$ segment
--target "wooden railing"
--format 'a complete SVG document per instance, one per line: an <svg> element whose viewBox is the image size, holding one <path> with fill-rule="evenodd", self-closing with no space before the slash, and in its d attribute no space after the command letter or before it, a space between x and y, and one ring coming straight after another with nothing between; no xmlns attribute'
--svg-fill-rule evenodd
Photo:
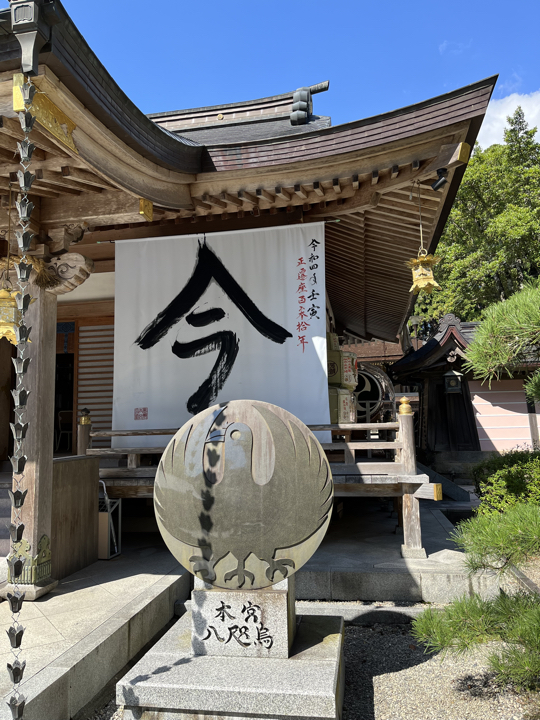
<svg viewBox="0 0 540 720"><path fill-rule="evenodd" d="M397 422L382 423L324 424L307 426L314 432L330 432L335 436L345 436L349 440L321 444L330 461L336 496L374 496L393 497L403 527L404 539L402 554L412 557L426 557L421 542L420 519L418 499L442 500L441 485L430 484L427 475L417 475L415 451L414 417L407 399L403 397ZM171 436L177 433L177 428L130 431L91 431L91 425L78 425L78 454L105 457L127 456L127 467L100 467L100 478L107 481L109 496L114 497L152 497L157 466L141 466L141 455L161 455L166 447L90 448L92 438ZM396 435L394 439L358 440L351 441L350 436L353 431L387 431ZM366 458L356 461L356 451L394 451L394 460ZM342 462L335 462L337 452L341 453Z"/></svg>
<svg viewBox="0 0 540 720"><path fill-rule="evenodd" d="M322 443L323 448L328 455L333 476L384 476L395 477L401 475L412 476L417 474L416 467L413 415L405 409L410 406L402 404L398 422L308 425L309 429L315 432L329 431L334 435L349 435L355 431L386 431L397 432L396 440L359 440L340 442ZM92 431L90 425L79 425L78 446L78 455L108 457L127 456L127 468L101 468L100 473L102 478L154 477L156 470L155 466L140 467L141 455L155 454L161 455L166 447L134 447L90 448L92 438L172 436L178 432L176 428L144 430L132 430ZM377 451L382 450L390 450L395 452L394 460L363 459L357 463L355 456L357 450ZM342 454L342 462L337 462L335 456L338 452Z"/></svg>

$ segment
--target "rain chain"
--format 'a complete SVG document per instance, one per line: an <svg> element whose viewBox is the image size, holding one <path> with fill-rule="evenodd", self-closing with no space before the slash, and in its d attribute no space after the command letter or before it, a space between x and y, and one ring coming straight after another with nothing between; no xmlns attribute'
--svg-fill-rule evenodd
<svg viewBox="0 0 540 720"><path fill-rule="evenodd" d="M20 689L26 665L20 658L24 629L18 621L25 596L21 591L19 584L26 560L17 555L23 541L24 525L22 521L22 511L28 490L22 490L27 457L24 453L24 443L28 428L26 420L27 404L29 393L25 386L25 377L30 361L27 355L30 329L23 320L32 299L27 290L33 266L27 255L34 235L29 231L30 217L34 207L27 196L36 177L28 171L35 147L28 139L36 119L30 112L36 88L29 78L21 89L26 110L18 114L25 137L18 145L22 169L18 172L20 191L16 204L21 230L16 231L17 242L22 258L16 266L18 291L16 297L20 320L16 331L17 357L13 359L16 375L16 389L12 391L15 407L15 423L10 424L14 439L14 453L11 459L13 470L13 490L9 492L13 511L13 521L10 527L12 553L8 559L9 579L15 590L7 595L12 615L12 625L7 632L11 645L14 660L7 667L13 686L13 693L8 703L14 720L22 720L25 706L25 698ZM9 256L7 272L9 276Z"/></svg>

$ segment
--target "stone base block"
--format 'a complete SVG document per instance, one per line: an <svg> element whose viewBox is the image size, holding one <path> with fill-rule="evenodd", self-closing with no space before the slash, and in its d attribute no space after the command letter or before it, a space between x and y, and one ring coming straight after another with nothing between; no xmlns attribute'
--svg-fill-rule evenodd
<svg viewBox="0 0 540 720"><path fill-rule="evenodd" d="M294 639L296 629L294 576L268 588L252 591L201 588L202 583L197 578L192 595L191 611L192 615L192 650L195 655L201 655L272 658L288 658Z"/></svg>
<svg viewBox="0 0 540 720"><path fill-rule="evenodd" d="M414 559L426 559L427 555L424 548L414 548L408 547L404 545L401 545L401 555L403 558Z"/></svg>
<svg viewBox="0 0 540 720"><path fill-rule="evenodd" d="M289 718L308 720L315 718L341 719L344 683L343 642L343 617L301 616L289 659L277 659L201 656L192 655L191 646L191 614L187 612L117 685L117 704L124 706L124 720L208 720L245 720L279 720Z"/></svg>
<svg viewBox="0 0 540 720"><path fill-rule="evenodd" d="M32 602L54 590L57 586L59 582L58 580L46 579L37 584L27 585L19 585L18 588L21 593L25 593L25 602ZM6 582L0 588L0 597L7 601L7 594L13 594L15 590L15 586Z"/></svg>

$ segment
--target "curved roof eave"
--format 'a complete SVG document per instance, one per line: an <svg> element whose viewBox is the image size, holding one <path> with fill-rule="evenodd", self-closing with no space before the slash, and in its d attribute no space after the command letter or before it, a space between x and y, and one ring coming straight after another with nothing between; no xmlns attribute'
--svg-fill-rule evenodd
<svg viewBox="0 0 540 720"><path fill-rule="evenodd" d="M120 139L143 157L170 170L194 175L200 170L202 146L196 142L171 133L152 122L124 93L99 60L73 22L60 1L56 0L56 7L60 21L51 27L51 38L40 54L40 63L47 65L70 91L82 102L91 113ZM15 70L21 51L13 35L6 33L0 40L0 65ZM0 20L5 26L11 24L10 9L0 12Z"/></svg>
<svg viewBox="0 0 540 720"><path fill-rule="evenodd" d="M347 122L314 131L307 130L303 133L298 133L292 139L302 141L314 137L324 137L384 122L396 117L413 113L426 108L432 107L450 100L456 99L483 88L491 88L490 97L499 75L494 75L477 82L429 99L377 115L362 119ZM272 138L250 141L249 146L266 145L287 142L289 137L278 136ZM242 141L234 143L220 143L206 146L210 149L230 148L246 146Z"/></svg>

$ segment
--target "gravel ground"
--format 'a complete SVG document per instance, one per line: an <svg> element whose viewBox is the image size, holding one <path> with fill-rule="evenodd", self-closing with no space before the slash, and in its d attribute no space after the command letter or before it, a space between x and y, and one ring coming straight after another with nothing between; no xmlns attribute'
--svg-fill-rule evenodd
<svg viewBox="0 0 540 720"><path fill-rule="evenodd" d="M374 625L369 627L347 626L345 632L345 692L343 720L540 720L540 701L537 695L519 695L509 690L502 690L493 684L486 664L486 649L477 650L459 658L425 655L422 648L410 634L410 625ZM122 709L117 709L112 695L106 705L83 720L122 720Z"/></svg>
<svg viewBox="0 0 540 720"><path fill-rule="evenodd" d="M459 658L427 655L410 634L410 626L375 625L371 627L347 626L346 631L345 654L346 682L343 720L540 720L540 704L537 697L518 695L510 691L497 688L491 681L491 677L487 670L486 649L475 651Z"/></svg>
<svg viewBox="0 0 540 720"><path fill-rule="evenodd" d="M536 557L528 563L523 567L522 572L534 583L540 588L540 557Z"/></svg>
<svg viewBox="0 0 540 720"><path fill-rule="evenodd" d="M118 710L116 704L113 693L113 699L109 700L106 705L95 711L90 715L83 719L85 720L122 720L123 716L123 711L120 707Z"/></svg>

